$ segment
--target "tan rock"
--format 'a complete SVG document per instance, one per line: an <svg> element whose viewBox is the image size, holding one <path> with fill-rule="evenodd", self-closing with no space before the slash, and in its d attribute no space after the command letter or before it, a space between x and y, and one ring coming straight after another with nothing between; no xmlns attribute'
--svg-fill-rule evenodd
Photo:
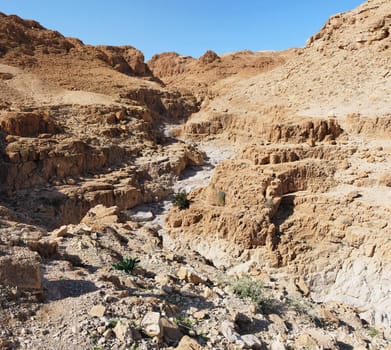
<svg viewBox="0 0 391 350"><path fill-rule="evenodd" d="M149 336L153 337L157 336L161 336L162 332L161 315L157 312L148 312L144 317L141 323L141 326L144 332Z"/></svg>
<svg viewBox="0 0 391 350"><path fill-rule="evenodd" d="M310 290L307 285L302 276L301 276L295 280L295 283L300 292L305 296L309 296L310 292Z"/></svg>
<svg viewBox="0 0 391 350"><path fill-rule="evenodd" d="M122 320L119 320L113 330L114 333L119 340L124 343L131 342L132 342L134 338L132 330L130 323Z"/></svg>
<svg viewBox="0 0 391 350"><path fill-rule="evenodd" d="M93 208L88 211L88 212L82 220L81 223L93 226L106 224L107 225L113 224L119 222L119 215L120 215L118 207L106 207L103 205L98 205Z"/></svg>
<svg viewBox="0 0 391 350"><path fill-rule="evenodd" d="M213 294L213 290L207 286L204 286L203 291L203 297L206 299L210 298Z"/></svg>
<svg viewBox="0 0 391 350"><path fill-rule="evenodd" d="M315 339L313 339L310 335L306 333L302 333L296 338L295 342L295 346L299 348L304 347L311 348L311 347L315 348L319 346L318 345Z"/></svg>
<svg viewBox="0 0 391 350"><path fill-rule="evenodd" d="M201 350L202 348L197 342L197 341L193 339L186 335L185 335L181 340L175 349L180 350Z"/></svg>
<svg viewBox="0 0 391 350"><path fill-rule="evenodd" d="M186 266L181 266L177 273L178 278L182 280L185 280L190 283L197 284L204 283L206 282L206 278L197 273L193 268L185 267Z"/></svg>
<svg viewBox="0 0 391 350"><path fill-rule="evenodd" d="M42 239L37 241L33 240L28 240L26 241L26 245L33 251L38 252L41 257L44 258L48 258L52 257L58 253L58 242L50 239Z"/></svg>
<svg viewBox="0 0 391 350"><path fill-rule="evenodd" d="M63 237L68 234L68 226L64 225L59 228L53 231L52 230L51 236L54 238L58 238Z"/></svg>
<svg viewBox="0 0 391 350"><path fill-rule="evenodd" d="M103 317L106 311L106 307L104 305L100 304L92 307L89 312L89 315L93 317L99 317L99 318Z"/></svg>
<svg viewBox="0 0 391 350"><path fill-rule="evenodd" d="M41 260L38 253L30 251L30 249L18 247L9 247L0 246L0 282L5 285L15 286L24 290L42 290L41 265Z"/></svg>
<svg viewBox="0 0 391 350"><path fill-rule="evenodd" d="M170 280L171 280L170 276L164 273L160 273L155 276L155 278L154 278L156 283L161 286L169 284Z"/></svg>
<svg viewBox="0 0 391 350"><path fill-rule="evenodd" d="M0 125L6 133L13 135L26 137L37 136L42 133L54 133L59 130L54 121L50 116L44 113L20 112L10 112L5 115L0 117Z"/></svg>
<svg viewBox="0 0 391 350"><path fill-rule="evenodd" d="M194 311L193 316L194 318L200 320L205 318L206 316L206 311L204 310L200 310L195 312Z"/></svg>
<svg viewBox="0 0 391 350"><path fill-rule="evenodd" d="M174 323L165 318L161 318L160 323L164 340L169 343L175 343L179 341L183 336L183 335L178 326Z"/></svg>

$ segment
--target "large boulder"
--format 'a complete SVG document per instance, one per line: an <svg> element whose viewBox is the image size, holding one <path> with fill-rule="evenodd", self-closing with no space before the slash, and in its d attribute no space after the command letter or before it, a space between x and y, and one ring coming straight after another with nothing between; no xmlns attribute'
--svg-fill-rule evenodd
<svg viewBox="0 0 391 350"><path fill-rule="evenodd" d="M41 260L39 254L23 247L10 247L0 246L0 283L4 285L14 286L24 290L42 290L41 267Z"/></svg>
<svg viewBox="0 0 391 350"><path fill-rule="evenodd" d="M10 135L20 136L25 137L34 137L40 134L48 133L52 134L58 132L59 128L54 121L49 115L44 113L26 112L9 112L4 115L0 117L0 128L4 130L4 132Z"/></svg>

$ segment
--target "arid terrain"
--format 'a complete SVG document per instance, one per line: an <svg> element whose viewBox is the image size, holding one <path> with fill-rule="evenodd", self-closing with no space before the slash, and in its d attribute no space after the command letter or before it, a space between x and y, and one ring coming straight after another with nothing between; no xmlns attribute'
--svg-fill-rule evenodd
<svg viewBox="0 0 391 350"><path fill-rule="evenodd" d="M43 27L38 22L0 13L0 349L222 349L391 349L391 2L387 0L368 0L352 11L331 17L319 32L309 38L305 47L283 51L242 51L221 55L209 50L198 59L172 52L157 54L146 63L142 52L131 46L92 46ZM187 198L183 206L171 204L183 192Z"/></svg>

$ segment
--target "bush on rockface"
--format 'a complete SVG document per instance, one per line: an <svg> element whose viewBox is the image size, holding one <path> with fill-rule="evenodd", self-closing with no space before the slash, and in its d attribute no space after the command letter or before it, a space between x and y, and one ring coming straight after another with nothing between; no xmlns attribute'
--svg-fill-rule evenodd
<svg viewBox="0 0 391 350"><path fill-rule="evenodd" d="M183 210L189 208L190 204L190 200L187 197L187 193L184 191L180 191L182 192L174 193L174 195L172 201L173 205L176 206L181 210Z"/></svg>

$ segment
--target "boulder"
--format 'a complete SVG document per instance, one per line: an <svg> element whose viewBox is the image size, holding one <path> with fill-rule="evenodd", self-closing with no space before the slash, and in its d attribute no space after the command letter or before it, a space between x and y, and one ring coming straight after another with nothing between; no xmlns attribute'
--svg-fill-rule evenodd
<svg viewBox="0 0 391 350"><path fill-rule="evenodd" d="M161 336L162 332L162 326L160 313L156 312L148 312L144 317L141 323L141 326L144 332L149 336L153 337L157 336Z"/></svg>
<svg viewBox="0 0 391 350"><path fill-rule="evenodd" d="M197 342L197 341L193 339L188 336L184 336L181 340L178 345L175 349L180 350L201 350L202 348Z"/></svg>
<svg viewBox="0 0 391 350"><path fill-rule="evenodd" d="M20 247L0 247L0 283L4 285L16 286L17 287L24 290L42 290L41 265L41 259L38 253L34 252L29 249Z"/></svg>
<svg viewBox="0 0 391 350"><path fill-rule="evenodd" d="M178 326L174 323L165 318L161 318L160 323L162 330L162 334L165 341L165 342L170 343L177 343L183 336L183 335Z"/></svg>
<svg viewBox="0 0 391 350"><path fill-rule="evenodd" d="M181 266L177 274L179 279L184 280L185 280L190 283L196 284L205 283L207 279L196 272L193 268Z"/></svg>
<svg viewBox="0 0 391 350"><path fill-rule="evenodd" d="M89 315L93 317L99 317L99 318L103 317L106 311L106 307L104 305L100 304L92 307L89 312Z"/></svg>
<svg viewBox="0 0 391 350"><path fill-rule="evenodd" d="M81 222L82 223L92 226L118 223L121 220L119 219L120 213L119 208L115 206L111 207L106 207L100 204L90 209L84 217Z"/></svg>
<svg viewBox="0 0 391 350"><path fill-rule="evenodd" d="M37 136L44 133L56 133L59 129L52 118L48 115L44 113L20 112L10 112L0 118L0 127L8 134L17 136L28 137L32 137Z"/></svg>
<svg viewBox="0 0 391 350"><path fill-rule="evenodd" d="M129 343L133 341L133 333L130 325L129 322L119 320L113 330L114 333L119 340L124 343Z"/></svg>

